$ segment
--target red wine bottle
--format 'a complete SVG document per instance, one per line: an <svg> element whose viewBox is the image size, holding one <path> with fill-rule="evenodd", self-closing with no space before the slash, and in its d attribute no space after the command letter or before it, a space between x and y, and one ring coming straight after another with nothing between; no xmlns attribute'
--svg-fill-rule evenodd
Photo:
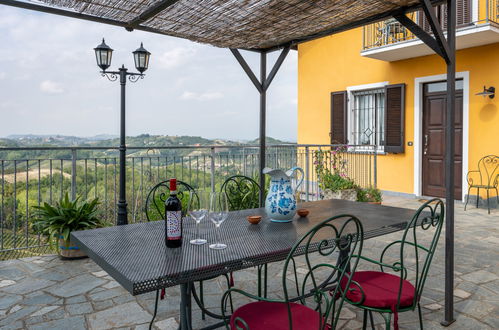
<svg viewBox="0 0 499 330"><path fill-rule="evenodd" d="M170 179L170 194L169 198L165 202L165 211L166 215L165 226L165 243L168 248L177 248L182 246L182 206L180 201L177 196L177 183L176 179Z"/></svg>

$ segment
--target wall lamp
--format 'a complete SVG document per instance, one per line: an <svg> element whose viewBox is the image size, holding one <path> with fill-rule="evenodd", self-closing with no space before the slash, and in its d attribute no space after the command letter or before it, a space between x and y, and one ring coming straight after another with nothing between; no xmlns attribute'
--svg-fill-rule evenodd
<svg viewBox="0 0 499 330"><path fill-rule="evenodd" d="M485 87L487 86L484 86L483 91L479 93L475 94L476 95L482 96L484 97L489 96L490 99L493 99L495 95L495 87L492 86L488 88Z"/></svg>

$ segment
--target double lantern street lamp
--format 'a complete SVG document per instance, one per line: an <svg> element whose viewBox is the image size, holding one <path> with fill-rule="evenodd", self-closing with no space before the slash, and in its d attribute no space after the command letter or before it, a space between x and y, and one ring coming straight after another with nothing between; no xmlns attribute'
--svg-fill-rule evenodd
<svg viewBox="0 0 499 330"><path fill-rule="evenodd" d="M151 53L144 49L142 43L140 47L133 52L135 67L139 73L130 72L123 66L116 71L105 71L110 67L111 63L113 49L108 46L103 39L101 44L94 49L96 57L97 65L102 69L101 74L106 77L111 81L115 81L119 78L121 89L121 101L120 124L120 144L119 148L120 156L119 195L119 199L117 205L117 225L123 225L128 223L127 216L126 187L126 163L125 120L125 89L127 77L132 82L136 82L139 78L143 79L145 70L147 70Z"/></svg>

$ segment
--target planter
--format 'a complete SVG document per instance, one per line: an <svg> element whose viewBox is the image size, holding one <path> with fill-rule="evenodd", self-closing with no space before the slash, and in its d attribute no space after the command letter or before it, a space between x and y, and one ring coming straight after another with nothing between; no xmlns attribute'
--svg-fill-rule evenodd
<svg viewBox="0 0 499 330"><path fill-rule="evenodd" d="M329 189L327 189L323 191L323 198L321 199L339 199L353 201L357 201L357 191L354 189L349 189L334 191L334 192Z"/></svg>
<svg viewBox="0 0 499 330"><path fill-rule="evenodd" d="M369 204L373 204L380 205L383 203L381 202L368 202Z"/></svg>
<svg viewBox="0 0 499 330"><path fill-rule="evenodd" d="M86 253L81 250L80 249L80 248L72 243L71 242L67 243L64 239L60 238L59 241L59 254L62 259L70 260L75 259L79 259L87 257Z"/></svg>

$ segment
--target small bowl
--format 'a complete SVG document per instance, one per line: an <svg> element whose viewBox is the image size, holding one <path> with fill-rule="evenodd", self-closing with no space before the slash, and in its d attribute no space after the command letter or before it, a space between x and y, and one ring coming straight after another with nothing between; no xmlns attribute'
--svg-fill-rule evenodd
<svg viewBox="0 0 499 330"><path fill-rule="evenodd" d="M251 216L247 216L247 220L252 224L257 224L261 221L262 217L258 215L255 215Z"/></svg>
<svg viewBox="0 0 499 330"><path fill-rule="evenodd" d="M297 213L300 217L304 217L308 216L309 212L309 210L307 209L301 208L303 209L299 209L298 208Z"/></svg>

